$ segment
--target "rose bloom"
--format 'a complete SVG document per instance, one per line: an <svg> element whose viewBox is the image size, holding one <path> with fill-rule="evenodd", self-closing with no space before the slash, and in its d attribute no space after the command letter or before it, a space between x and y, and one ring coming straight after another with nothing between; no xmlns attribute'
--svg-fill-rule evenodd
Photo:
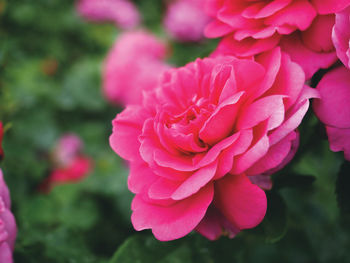
<svg viewBox="0 0 350 263"><path fill-rule="evenodd" d="M17 228L16 224L15 219L10 209L11 203L9 191L7 186L4 180L2 171L0 168L0 263L13 263L12 255L15 241L17 233ZM1 121L0 123L0 149L1 159L3 156L2 146L3 132L3 126Z"/></svg>
<svg viewBox="0 0 350 263"><path fill-rule="evenodd" d="M8 188L3 178L3 174L0 168L0 262L13 263L12 255L15 241L17 233L17 229L15 219L11 211L10 212L11 202Z"/></svg>
<svg viewBox="0 0 350 263"><path fill-rule="evenodd" d="M91 158L87 157L82 153L83 143L79 137L74 134L69 133L62 136L58 142L52 154L53 168L48 178L39 186L39 190L43 192L49 192L55 185L68 183L79 182L84 178L92 171L93 165Z"/></svg>
<svg viewBox="0 0 350 263"><path fill-rule="evenodd" d="M317 91L304 85L305 77L301 67L294 62L277 48L252 60L232 57L223 57L199 59L180 68L170 70L164 73L162 81L155 90L144 93L143 102L139 105L129 105L122 113L118 114L113 122L113 132L110 138L110 144L114 151L130 162L130 172L128 180L129 189L136 194L132 203L132 223L136 230L151 229L156 238L163 241L181 238L194 229L210 239L216 239L223 233L228 233L231 238L240 230L256 227L264 218L267 204L265 192L247 178L259 176L281 165L289 158L298 137L296 130L309 106L309 98L317 96Z"/></svg>
<svg viewBox="0 0 350 263"><path fill-rule="evenodd" d="M179 41L186 42L196 42L202 40L204 37L203 33L205 27L209 20L209 18L203 10L202 11L201 5L203 4L201 0L174 0L168 5L166 14L164 20L164 24L165 28L170 35L174 38Z"/></svg>
<svg viewBox="0 0 350 263"><path fill-rule="evenodd" d="M350 6L348 8L339 13L336 14L335 24L333 30L332 38L339 59L343 62L344 66L334 69L329 72L322 78L317 87L321 95L320 99L314 101L313 106L315 112L318 117L325 125L331 150L336 152L339 151L344 151L345 159L350 160L350 107L349 103L350 99L350 43Z"/></svg>
<svg viewBox="0 0 350 263"><path fill-rule="evenodd" d="M348 8L339 13L336 14L335 24L333 28L333 33L332 37L334 45L336 49L336 52L338 57L347 68L350 69L350 7L348 7Z"/></svg>
<svg viewBox="0 0 350 263"><path fill-rule="evenodd" d="M140 15L138 10L135 5L131 2L127 0L79 0L76 6L77 12L86 19L98 22L103 22L108 21L115 22L116 26L120 27L124 29L132 28L136 26L140 23Z"/></svg>
<svg viewBox="0 0 350 263"><path fill-rule="evenodd" d="M321 95L320 99L315 100L313 104L313 109L318 117L325 125L331 150L336 152L340 151L344 151L345 159L350 160L350 103L350 70L344 67L339 67L329 72L322 78L317 87L317 89Z"/></svg>
<svg viewBox="0 0 350 263"><path fill-rule="evenodd" d="M243 57L252 56L271 49L278 45L291 56L292 60L296 62L302 66L308 80L319 68L327 68L336 61L336 58L331 39L331 31L334 24L334 13L341 11L350 4L350 0L283 0L265 1L261 0L253 1L246 0L241 1L223 0L207 0L207 4L206 8L209 15L213 17L213 21L207 27L205 32L207 37L223 37L218 47L218 52Z"/></svg>
<svg viewBox="0 0 350 263"><path fill-rule="evenodd" d="M120 35L107 57L104 63L103 78L103 92L107 100L114 104L119 104L124 105L138 103L142 100L142 91L152 89L157 83L162 73L171 67L164 62L167 52L167 47L162 41L146 31L140 30L139 31L127 32Z"/></svg>

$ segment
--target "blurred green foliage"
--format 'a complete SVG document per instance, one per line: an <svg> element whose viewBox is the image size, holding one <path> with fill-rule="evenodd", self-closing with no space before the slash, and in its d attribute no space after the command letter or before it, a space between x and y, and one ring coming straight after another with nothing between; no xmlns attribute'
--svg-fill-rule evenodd
<svg viewBox="0 0 350 263"><path fill-rule="evenodd" d="M70 0L0 0L0 118L6 126L4 145L6 157L1 166L11 191L12 207L18 226L18 235L14 256L16 263L58 262L161 263L190 263L198 262L209 263L282 262L289 263L330 262L339 263L350 262L348 251L350 246L349 195L350 190L348 165L343 165L336 188L337 177L343 158L341 153L337 154L330 152L321 127L313 115L309 113L300 129L301 145L297 155L291 164L274 176L275 188L268 194L269 206L265 221L255 229L244 231L232 240L224 237L217 241L212 242L195 233L176 241L163 243L156 240L148 230L138 234L133 230L130 221L130 206L132 195L126 188L127 172L125 165L109 147L108 138L111 132L111 121L120 110L107 104L101 94L101 66L104 58L119 32L112 24L88 24L75 13L74 2ZM65 132L76 132L85 141L85 152L94 159L94 172L80 183L56 187L50 194L40 194L37 187L48 176L50 169L50 153L57 140ZM208 55L215 47L217 39L196 44L183 44L170 42L172 52L168 60L175 65L182 65L197 58ZM135 0L142 13L145 26L160 36L166 37L161 25L164 3L160 0Z"/></svg>

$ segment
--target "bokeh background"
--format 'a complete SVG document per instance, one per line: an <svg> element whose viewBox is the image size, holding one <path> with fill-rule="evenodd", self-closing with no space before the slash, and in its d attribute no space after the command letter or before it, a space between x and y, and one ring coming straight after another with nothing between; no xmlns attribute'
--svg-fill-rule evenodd
<svg viewBox="0 0 350 263"><path fill-rule="evenodd" d="M310 110L300 129L301 143L297 156L287 167L274 176L274 189L268 192L268 213L262 224L255 229L244 231L231 240L224 236L214 243L195 233L176 241L162 243L156 240L149 231L137 232L133 230L130 220L132 194L128 191L126 183L128 173L126 164L109 148L108 139L111 132L111 121L122 108L109 105L101 94L101 74L103 60L121 31L112 24L87 22L77 15L73 0L0 0L0 118L5 126L4 146L5 160L0 164L11 192L12 208L18 227L18 235L14 255L15 263L104 262L117 263L178 263L286 262L309 263L318 262L350 263L350 171L348 163L343 163L343 154L330 152L323 129ZM50 155L58 139L66 132L73 132L79 135L85 143L84 153L93 159L94 170L82 182L57 186L47 194L40 192L39 188L52 169ZM217 40L207 40L194 44L179 43L169 38L164 31L162 24L166 1L156 0L134 0L142 15L142 26L168 41L171 48L168 60L172 65L181 66L198 57L207 56L216 46Z"/></svg>

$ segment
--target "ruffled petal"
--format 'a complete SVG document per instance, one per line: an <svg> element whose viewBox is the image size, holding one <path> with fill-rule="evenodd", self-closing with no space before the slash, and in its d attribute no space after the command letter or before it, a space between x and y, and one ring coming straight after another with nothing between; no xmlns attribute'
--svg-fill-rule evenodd
<svg viewBox="0 0 350 263"><path fill-rule="evenodd" d="M249 179L245 175L241 174L242 175L229 175L218 181L215 186L215 205L228 220L239 229L246 229L255 227L262 221L266 213L267 205L266 193L257 186L251 183Z"/></svg>
<svg viewBox="0 0 350 263"><path fill-rule="evenodd" d="M175 203L170 206L165 206L157 205L144 201L140 195L136 195L133 201L133 211L131 219L134 227L138 231L146 229L151 229L156 238L161 241L166 241L180 238L186 235L193 230L197 226L204 216L213 198L214 193L212 184L208 184L197 193L196 194Z"/></svg>

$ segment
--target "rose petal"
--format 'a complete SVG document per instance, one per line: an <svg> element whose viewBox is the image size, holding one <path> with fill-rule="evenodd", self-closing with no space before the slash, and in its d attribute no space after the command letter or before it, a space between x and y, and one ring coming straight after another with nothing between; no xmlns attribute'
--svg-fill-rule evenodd
<svg viewBox="0 0 350 263"><path fill-rule="evenodd" d="M350 97L350 70L344 67L339 67L327 73L318 84L317 89L320 93L321 97L320 99L314 101L313 106L315 112L319 119L325 124L339 128L350 128L350 109L349 105Z"/></svg>
<svg viewBox="0 0 350 263"><path fill-rule="evenodd" d="M327 14L336 13L340 11L346 7L350 5L350 1L348 0L311 0L312 5L315 6L319 14Z"/></svg>
<svg viewBox="0 0 350 263"><path fill-rule="evenodd" d="M261 222L265 215L267 207L267 201L265 193L257 186L251 183L247 177L243 175L233 175L227 176L217 182L215 186L215 205L227 219L239 229L246 229L255 227Z"/></svg>
<svg viewBox="0 0 350 263"><path fill-rule="evenodd" d="M213 199L213 184L209 184L197 193L170 206L162 206L156 205L143 201L139 195L136 195L133 201L133 208L134 210L131 218L134 228L138 231L151 228L153 233L158 240L162 241L166 241L180 238L186 235L190 232L197 226L204 216L208 207Z"/></svg>
<svg viewBox="0 0 350 263"><path fill-rule="evenodd" d="M342 151L344 151L344 155L346 160L350 161L350 129L346 129L334 128L326 125L326 129L329 141L330 147L331 150L335 152Z"/></svg>
<svg viewBox="0 0 350 263"><path fill-rule="evenodd" d="M142 127L144 120L150 115L142 107L138 106L128 106L123 112L117 115L113 122L113 132L110 138L110 145L115 152L123 158L128 160L132 160L138 156L139 156L139 150L140 144L138 140L138 136L140 135Z"/></svg>

